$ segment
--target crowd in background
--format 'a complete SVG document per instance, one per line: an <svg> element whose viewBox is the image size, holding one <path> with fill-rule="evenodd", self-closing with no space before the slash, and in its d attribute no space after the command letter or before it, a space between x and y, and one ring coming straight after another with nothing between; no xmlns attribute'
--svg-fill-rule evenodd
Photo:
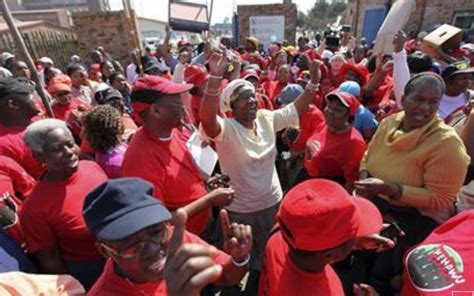
<svg viewBox="0 0 474 296"><path fill-rule="evenodd" d="M88 295L292 295L436 295L440 291L474 291L473 232L471 222L474 217L474 188L472 162L474 155L474 67L474 43L469 33L454 51L440 51L432 58L422 51L423 32L410 39L402 30L393 37L394 54L375 54L371 45L342 31L337 44L318 34L313 40L301 35L295 46L286 41L272 43L265 49L256 37L248 37L239 48L228 38L222 38L215 47L209 40L194 47L182 38L173 53L168 26L164 43L153 49L131 50L129 64L124 67L102 46L95 48L86 59L74 55L66 69L59 70L47 56L36 61L41 86L45 88L54 117L49 119L26 64L9 52L1 53L0 77L0 291L16 290L21 295L31 295L57 286ZM210 156L203 164L202 157L216 154L218 161L215 167Z"/></svg>

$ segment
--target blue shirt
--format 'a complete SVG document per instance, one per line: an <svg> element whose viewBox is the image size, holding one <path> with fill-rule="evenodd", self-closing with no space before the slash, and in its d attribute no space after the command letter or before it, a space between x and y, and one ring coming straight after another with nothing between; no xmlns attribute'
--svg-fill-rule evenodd
<svg viewBox="0 0 474 296"><path fill-rule="evenodd" d="M354 118L354 127L362 134L363 131L369 129L375 129L378 127L378 123L375 117L371 111L364 106L361 105L357 111Z"/></svg>
<svg viewBox="0 0 474 296"><path fill-rule="evenodd" d="M34 267L21 248L16 241L15 241L0 227L0 273L18 271L29 273L33 273L36 271Z"/></svg>

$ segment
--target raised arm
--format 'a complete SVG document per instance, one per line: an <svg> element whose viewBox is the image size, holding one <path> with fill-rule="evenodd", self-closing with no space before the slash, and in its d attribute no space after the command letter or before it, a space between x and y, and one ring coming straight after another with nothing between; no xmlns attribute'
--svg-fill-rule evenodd
<svg viewBox="0 0 474 296"><path fill-rule="evenodd" d="M227 68L228 64L222 54L213 53L210 58L209 64L210 76L204 92L204 95L201 102L200 113L199 111L202 128L207 136L211 138L217 137L221 132L221 127L218 121L217 116L220 95L221 91L220 87L222 78Z"/></svg>
<svg viewBox="0 0 474 296"><path fill-rule="evenodd" d="M404 91L404 89L410 78L410 71L408 65L407 58L407 54L404 49L404 45L406 41L406 36L403 31L399 31L394 37L393 43L394 47L393 61L394 65L393 70L393 88L397 103L398 108L402 110L401 101Z"/></svg>
<svg viewBox="0 0 474 296"><path fill-rule="evenodd" d="M310 65L310 70L311 80L308 84L303 93L296 99L294 103L298 113L300 120L304 114L308 109L310 104L312 101L314 93L318 90L321 76L321 71L320 69L321 65L321 61L315 59Z"/></svg>
<svg viewBox="0 0 474 296"><path fill-rule="evenodd" d="M171 29L168 23L165 27L165 37L163 42L162 53L164 59L167 64L170 65L169 62L171 58L169 42L170 40L170 31Z"/></svg>

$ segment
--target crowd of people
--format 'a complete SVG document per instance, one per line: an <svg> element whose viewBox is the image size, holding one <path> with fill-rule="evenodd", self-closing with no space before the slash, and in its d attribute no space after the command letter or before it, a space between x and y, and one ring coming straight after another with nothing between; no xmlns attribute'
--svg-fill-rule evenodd
<svg viewBox="0 0 474 296"><path fill-rule="evenodd" d="M44 56L36 64L41 86L45 88L54 117L49 119L26 64L7 51L1 55L0 88L0 289L28 295L63 289L89 295L345 295L449 295L444 292L474 290L473 257L474 182L471 162L474 156L474 44L467 38L455 51L441 52L434 58L421 51L420 37L409 38L402 30L393 37L394 54L378 54L364 41L341 31L339 46L329 46L323 36L299 38L295 47L286 41L275 42L264 49L256 37L246 37L244 46L236 47L230 38L222 38L216 48L208 41L196 47L181 39L173 53L168 28L164 42L155 49L130 51L130 64L124 68L102 45L91 51L87 63L75 54L65 69L59 70L52 59Z"/></svg>

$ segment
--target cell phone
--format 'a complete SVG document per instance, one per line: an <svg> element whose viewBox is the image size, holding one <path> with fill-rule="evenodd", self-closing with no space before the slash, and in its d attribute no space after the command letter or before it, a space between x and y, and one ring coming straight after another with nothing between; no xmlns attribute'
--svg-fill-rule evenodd
<svg viewBox="0 0 474 296"><path fill-rule="evenodd" d="M208 186L211 188L217 188L222 187L226 188L230 187L229 183L230 181L230 177L226 175L219 175L212 177L208 182Z"/></svg>
<svg viewBox="0 0 474 296"><path fill-rule="evenodd" d="M400 227L397 222L394 222L390 224L390 226L381 231L380 235L389 239L394 240L397 238L401 237L403 231Z"/></svg>

